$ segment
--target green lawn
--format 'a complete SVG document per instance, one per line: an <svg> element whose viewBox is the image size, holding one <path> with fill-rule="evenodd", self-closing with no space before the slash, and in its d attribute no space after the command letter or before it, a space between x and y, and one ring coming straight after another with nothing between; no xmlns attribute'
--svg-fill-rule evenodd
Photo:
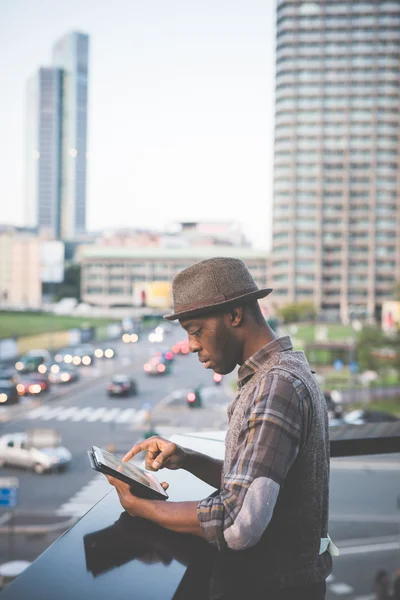
<svg viewBox="0 0 400 600"><path fill-rule="evenodd" d="M319 340L317 335L315 334L322 333L322 329L326 329L326 341L345 341L355 333L352 327L348 325L325 323L317 324L309 323L305 324L298 324L292 325L288 324L284 326L285 331L304 343L310 342Z"/></svg>
<svg viewBox="0 0 400 600"><path fill-rule="evenodd" d="M4 338L37 334L55 331L60 331L73 328L78 328L84 326L99 326L107 324L113 321L112 319L102 318L72 317L41 313L32 313L0 311L0 339Z"/></svg>
<svg viewBox="0 0 400 600"><path fill-rule="evenodd" d="M400 398L396 398L398 399L377 401L368 403L355 403L350 405L346 405L346 412L349 412L350 410L361 409L374 410L386 412L393 414L400 417Z"/></svg>

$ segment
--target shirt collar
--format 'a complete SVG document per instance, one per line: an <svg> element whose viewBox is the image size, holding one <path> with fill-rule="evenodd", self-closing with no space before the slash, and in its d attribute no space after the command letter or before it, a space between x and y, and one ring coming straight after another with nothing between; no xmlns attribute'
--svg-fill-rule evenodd
<svg viewBox="0 0 400 600"><path fill-rule="evenodd" d="M238 388L242 387L274 353L281 352L294 349L289 335L288 335L275 339L262 347L254 354L250 358L245 361L238 371Z"/></svg>

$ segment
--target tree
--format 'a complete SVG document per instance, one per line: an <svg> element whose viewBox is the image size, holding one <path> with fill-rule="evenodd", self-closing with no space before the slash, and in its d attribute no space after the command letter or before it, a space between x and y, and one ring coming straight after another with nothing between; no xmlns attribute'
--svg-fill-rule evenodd
<svg viewBox="0 0 400 600"><path fill-rule="evenodd" d="M300 303L296 303L288 304L278 309L278 313L285 323L292 323L304 321L314 321L317 315L317 312L316 308L312 302L302 302Z"/></svg>
<svg viewBox="0 0 400 600"><path fill-rule="evenodd" d="M81 275L81 266L78 264L69 264L65 269L64 275L64 279L63 283L57 284L55 291L56 300L59 300L63 298L76 298L80 303L81 295L80 297Z"/></svg>

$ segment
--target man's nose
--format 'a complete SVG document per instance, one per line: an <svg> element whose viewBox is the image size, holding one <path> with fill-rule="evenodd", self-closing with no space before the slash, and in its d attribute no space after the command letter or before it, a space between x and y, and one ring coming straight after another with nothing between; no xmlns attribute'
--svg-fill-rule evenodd
<svg viewBox="0 0 400 600"><path fill-rule="evenodd" d="M195 340L191 339L193 340L189 340L189 351L192 353L197 353L200 351L201 347L201 346L198 341L199 340Z"/></svg>

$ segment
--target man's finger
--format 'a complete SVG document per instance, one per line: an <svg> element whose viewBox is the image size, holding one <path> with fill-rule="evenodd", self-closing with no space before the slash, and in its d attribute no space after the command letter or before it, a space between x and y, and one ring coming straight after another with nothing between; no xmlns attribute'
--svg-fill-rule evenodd
<svg viewBox="0 0 400 600"><path fill-rule="evenodd" d="M169 484L166 482L161 482L161 485L165 491L166 490L169 488Z"/></svg>
<svg viewBox="0 0 400 600"><path fill-rule="evenodd" d="M133 458L133 457L139 453L148 449L151 442L151 438L149 438L149 439L134 445L131 449L122 459L123 462L127 462Z"/></svg>
<svg viewBox="0 0 400 600"><path fill-rule="evenodd" d="M155 459L155 460L148 464L146 460L146 468L157 471L159 469L163 468L171 456L175 451L175 445L171 441L166 447Z"/></svg>

